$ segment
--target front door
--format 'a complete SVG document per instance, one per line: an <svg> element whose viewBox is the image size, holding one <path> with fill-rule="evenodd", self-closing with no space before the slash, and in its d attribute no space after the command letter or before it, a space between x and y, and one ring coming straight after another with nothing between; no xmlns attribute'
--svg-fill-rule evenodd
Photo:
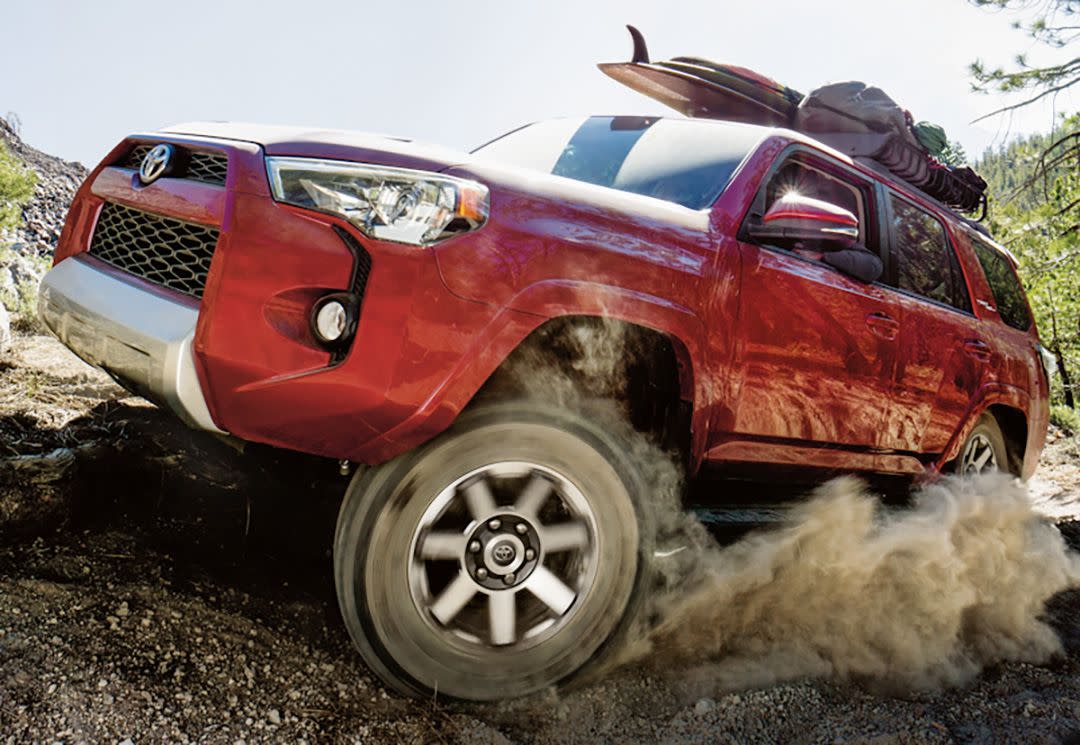
<svg viewBox="0 0 1080 745"><path fill-rule="evenodd" d="M783 246L741 243L742 267L735 365L738 381L731 432L736 438L763 439L812 446L840 446L846 449L872 450L884 446L882 434L889 417L900 332L899 301L887 288L854 279L829 266L796 244ZM767 209L770 201L792 190L839 205L859 216L862 242L873 250L878 246L872 185L832 161L804 154L793 157L773 173L755 209Z"/></svg>
<svg viewBox="0 0 1080 745"><path fill-rule="evenodd" d="M832 267L772 248L743 244L743 269L740 306L738 367L741 380L735 411L734 434L822 445L840 445L868 449L882 446L881 433L889 415L900 330L898 304L882 288L847 277Z"/></svg>

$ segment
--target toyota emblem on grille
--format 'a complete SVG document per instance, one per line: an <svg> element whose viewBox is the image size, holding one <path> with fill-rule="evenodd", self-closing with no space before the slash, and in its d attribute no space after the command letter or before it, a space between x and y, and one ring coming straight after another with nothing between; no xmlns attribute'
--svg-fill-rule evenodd
<svg viewBox="0 0 1080 745"><path fill-rule="evenodd" d="M157 145L150 150L142 160L139 171L140 181L144 184L152 183L164 174L170 166L174 151L173 145L163 143Z"/></svg>

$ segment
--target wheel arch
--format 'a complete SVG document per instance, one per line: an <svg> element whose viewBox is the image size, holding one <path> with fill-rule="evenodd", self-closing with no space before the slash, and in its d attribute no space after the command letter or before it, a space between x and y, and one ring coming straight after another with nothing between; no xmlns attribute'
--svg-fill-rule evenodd
<svg viewBox="0 0 1080 745"><path fill-rule="evenodd" d="M993 417L1001 430L1008 450L1010 470L1026 479L1034 472L1034 463L1028 463L1027 454L1029 427L1030 395L1018 388L1002 384L990 384L984 388L963 424L953 436L938 465L939 469L957 458L964 443L983 415L988 414Z"/></svg>
<svg viewBox="0 0 1080 745"><path fill-rule="evenodd" d="M446 379L412 415L366 447L369 462L382 462L425 441L445 430L472 402L484 397L521 355L531 349L553 328L602 323L624 328L628 336L655 351L668 344L668 358L677 366L677 399L686 403L686 466L695 471L704 451L707 428L704 403L707 389L700 362L704 355L705 333L701 319L689 309L665 299L619 287L586 282L554 280L533 284L496 313L479 334Z"/></svg>

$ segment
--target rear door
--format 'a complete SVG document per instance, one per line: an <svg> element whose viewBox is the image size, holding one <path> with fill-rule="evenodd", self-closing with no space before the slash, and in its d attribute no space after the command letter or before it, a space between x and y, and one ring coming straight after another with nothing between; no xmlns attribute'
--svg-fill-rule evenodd
<svg viewBox="0 0 1080 745"><path fill-rule="evenodd" d="M993 350L972 310L969 288L947 228L940 216L891 189L882 189L888 227L889 254L888 281L900 306L903 323L897 367L894 404L884 436L887 447L918 453L940 453L963 421L993 359Z"/></svg>
<svg viewBox="0 0 1080 745"><path fill-rule="evenodd" d="M756 245L743 235L736 370L740 381L734 412L733 433L739 439L760 439L812 446L836 446L868 450L881 446L881 432L889 414L900 332L898 299L887 288L853 279L821 261L820 255L794 246ZM772 201L791 190L831 202L855 213L860 219L862 241L873 251L878 245L878 213L872 184L841 164L821 155L798 151L773 171L751 211L762 215Z"/></svg>

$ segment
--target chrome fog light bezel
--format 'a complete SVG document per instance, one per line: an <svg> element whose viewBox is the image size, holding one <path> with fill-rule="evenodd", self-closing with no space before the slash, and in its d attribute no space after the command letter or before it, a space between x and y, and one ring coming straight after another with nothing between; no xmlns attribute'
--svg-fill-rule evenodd
<svg viewBox="0 0 1080 745"><path fill-rule="evenodd" d="M352 340L355 334L358 320L357 315L358 301L352 293L333 293L320 298L312 307L309 319L309 325L313 336L321 345L330 350L338 350L348 345ZM338 305L344 316L344 323L340 334L332 338L323 333L320 323L320 317L324 310Z"/></svg>

